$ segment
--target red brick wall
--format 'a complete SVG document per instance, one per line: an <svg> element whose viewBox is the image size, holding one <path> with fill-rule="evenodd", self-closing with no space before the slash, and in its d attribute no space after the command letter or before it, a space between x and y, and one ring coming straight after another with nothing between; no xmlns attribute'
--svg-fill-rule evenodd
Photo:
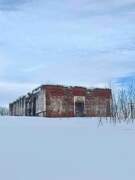
<svg viewBox="0 0 135 180"><path fill-rule="evenodd" d="M85 98L85 116L110 116L110 107L111 91L108 89L99 89L87 90L86 88L78 87L71 87L57 86L53 86L49 85L44 87L46 90L46 115L49 117L73 117L74 115L74 96L84 96Z"/></svg>
<svg viewBox="0 0 135 180"><path fill-rule="evenodd" d="M74 115L74 105L72 91L68 88L67 88L60 86L47 86L46 89L46 97L47 113L46 113L48 117L73 117Z"/></svg>
<svg viewBox="0 0 135 180"><path fill-rule="evenodd" d="M110 108L111 100L111 90L107 89L96 89L92 90L87 90L86 101L86 115L91 116L111 116Z"/></svg>

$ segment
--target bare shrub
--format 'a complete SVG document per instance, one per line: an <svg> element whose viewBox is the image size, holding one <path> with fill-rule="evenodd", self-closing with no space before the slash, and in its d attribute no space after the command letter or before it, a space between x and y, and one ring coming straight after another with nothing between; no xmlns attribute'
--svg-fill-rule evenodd
<svg viewBox="0 0 135 180"><path fill-rule="evenodd" d="M112 118L114 122L119 121L119 122L123 121L127 122L132 121L132 123L135 119L135 83L133 82L127 87L119 89L120 90L116 93L112 93L112 101L111 108Z"/></svg>

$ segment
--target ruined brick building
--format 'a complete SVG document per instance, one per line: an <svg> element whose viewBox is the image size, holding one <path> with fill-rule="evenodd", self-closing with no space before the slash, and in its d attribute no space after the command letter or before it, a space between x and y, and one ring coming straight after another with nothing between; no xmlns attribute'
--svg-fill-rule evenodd
<svg viewBox="0 0 135 180"><path fill-rule="evenodd" d="M90 117L101 116L111 116L111 107L110 109L112 96L110 89L103 89L97 88L93 89L89 89L82 87L68 87L57 85L43 85L29 93L25 96L19 98L15 101L9 105L10 113L10 115L15 116L33 116L54 117L72 117L81 116L79 117L86 116Z"/></svg>

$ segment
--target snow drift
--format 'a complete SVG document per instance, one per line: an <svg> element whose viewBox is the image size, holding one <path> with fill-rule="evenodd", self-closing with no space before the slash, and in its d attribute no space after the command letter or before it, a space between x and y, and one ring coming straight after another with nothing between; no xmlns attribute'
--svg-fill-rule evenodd
<svg viewBox="0 0 135 180"><path fill-rule="evenodd" d="M104 122L103 126L98 126L98 119L94 118L81 118L59 119L37 118L15 117L1 117L0 120L0 179L3 180L72 180L91 180L89 179L98 180L135 180L135 155L134 157L135 147L134 143L135 135L135 124L128 124L124 123L116 125Z"/></svg>

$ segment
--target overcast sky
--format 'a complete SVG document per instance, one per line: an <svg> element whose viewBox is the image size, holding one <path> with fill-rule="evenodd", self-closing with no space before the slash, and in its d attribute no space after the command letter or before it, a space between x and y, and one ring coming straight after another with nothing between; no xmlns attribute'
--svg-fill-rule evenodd
<svg viewBox="0 0 135 180"><path fill-rule="evenodd" d="M105 86L112 81L120 82L129 81L130 79L134 79L135 73L135 0L68 0L0 0L0 105L6 105L15 98L23 94L41 84L52 83L71 85L96 86Z"/></svg>

